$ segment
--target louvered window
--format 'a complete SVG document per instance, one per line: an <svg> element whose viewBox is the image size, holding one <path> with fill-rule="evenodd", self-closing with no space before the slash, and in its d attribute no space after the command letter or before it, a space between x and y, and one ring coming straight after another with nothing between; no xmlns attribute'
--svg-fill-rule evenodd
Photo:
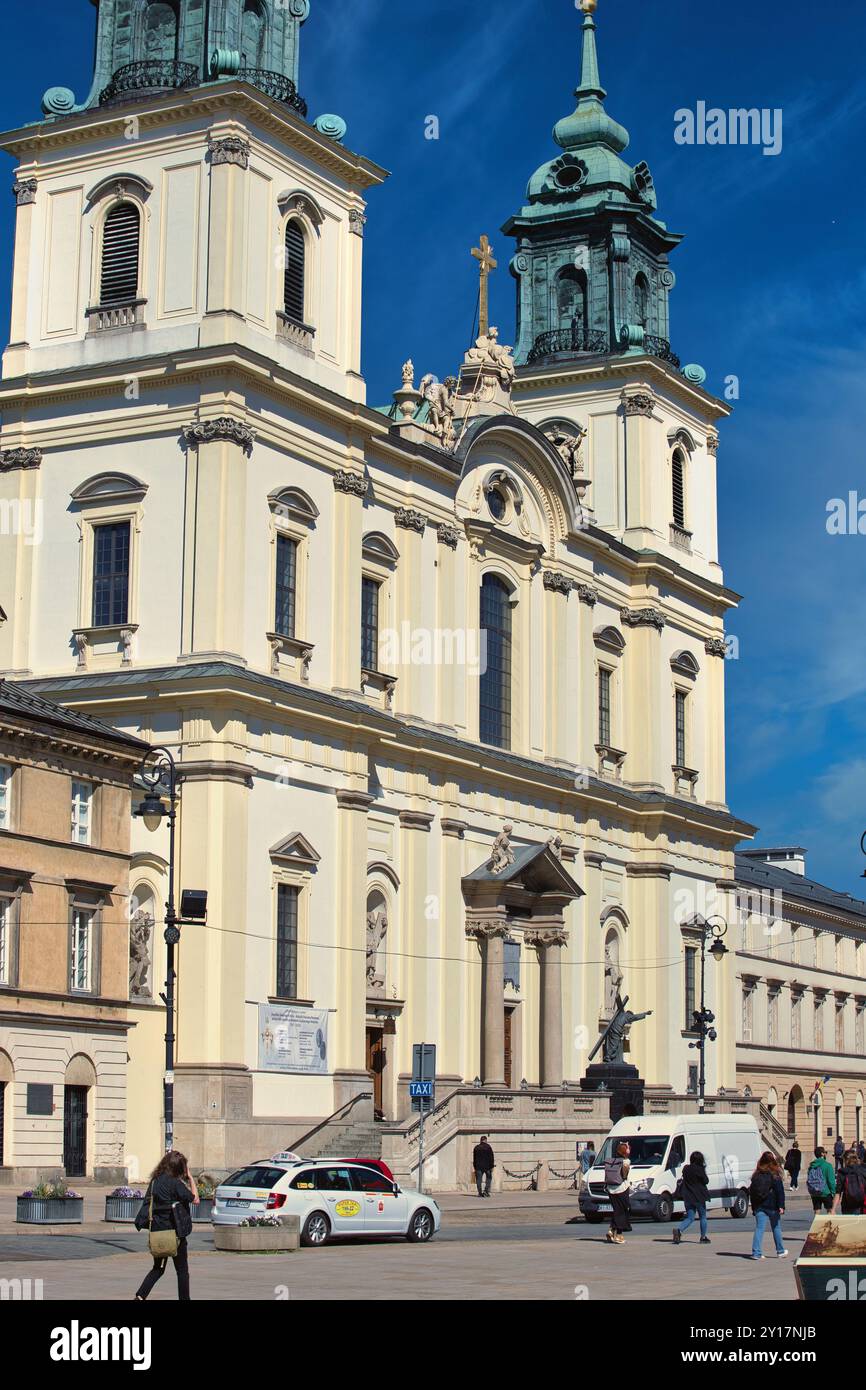
<svg viewBox="0 0 866 1390"><path fill-rule="evenodd" d="M119 203L109 213L104 223L100 294L100 305L105 306L130 303L138 297L140 218L138 209L132 203Z"/></svg>
<svg viewBox="0 0 866 1390"><path fill-rule="evenodd" d="M297 221L291 220L286 225L285 244L284 311L289 319L298 324L304 324L305 294L305 241L302 229Z"/></svg>
<svg viewBox="0 0 866 1390"><path fill-rule="evenodd" d="M511 736L512 655L512 613L510 592L505 583L494 575L487 575L482 582L480 604L480 625L483 641L486 645L486 659L480 680L480 739L484 743L503 748L510 748Z"/></svg>
<svg viewBox="0 0 866 1390"><path fill-rule="evenodd" d="M683 457L681 451L676 451L673 456L672 463L672 492L673 518L674 524L685 530L684 481L684 468Z"/></svg>

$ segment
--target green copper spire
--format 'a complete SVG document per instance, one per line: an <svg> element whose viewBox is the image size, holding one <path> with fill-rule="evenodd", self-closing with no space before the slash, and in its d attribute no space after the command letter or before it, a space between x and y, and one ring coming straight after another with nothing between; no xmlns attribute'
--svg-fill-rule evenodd
<svg viewBox="0 0 866 1390"><path fill-rule="evenodd" d="M592 11L594 7L586 1L583 27L583 48L581 82L575 94L579 102L574 113L558 122L553 132L556 143L566 151L598 144L619 154L629 145L629 135L626 129L606 114L603 103L607 93L601 84L596 41L596 26Z"/></svg>

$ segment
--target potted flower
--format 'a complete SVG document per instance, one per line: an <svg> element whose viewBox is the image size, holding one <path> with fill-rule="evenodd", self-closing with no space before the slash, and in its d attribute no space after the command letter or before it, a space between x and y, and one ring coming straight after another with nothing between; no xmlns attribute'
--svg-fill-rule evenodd
<svg viewBox="0 0 866 1390"><path fill-rule="evenodd" d="M106 1196L104 1220L114 1222L133 1222L138 1211L144 1194L140 1189L123 1186L119 1186Z"/></svg>
<svg viewBox="0 0 866 1390"><path fill-rule="evenodd" d="M83 1197L67 1186L63 1179L41 1183L31 1189L27 1189L17 1197L16 1221L31 1224L81 1224L83 1220Z"/></svg>
<svg viewBox="0 0 866 1390"><path fill-rule="evenodd" d="M248 1217L238 1225L214 1227L214 1243L217 1250L243 1253L282 1254L299 1249L300 1240L300 1217L291 1215L280 1217L274 1214Z"/></svg>
<svg viewBox="0 0 866 1390"><path fill-rule="evenodd" d="M200 1199L198 1206L192 1205L191 1210L193 1222L210 1222L212 1218L214 1198L217 1182L212 1176L206 1173L202 1173L194 1176Z"/></svg>

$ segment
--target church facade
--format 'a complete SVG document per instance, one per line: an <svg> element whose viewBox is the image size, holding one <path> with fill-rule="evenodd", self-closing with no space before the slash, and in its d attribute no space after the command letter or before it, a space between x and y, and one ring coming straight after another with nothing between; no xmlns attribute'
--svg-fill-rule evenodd
<svg viewBox="0 0 866 1390"><path fill-rule="evenodd" d="M437 1045L437 1096L537 1097L566 1148L586 1124L569 1101L619 992L642 1014L627 1054L654 1092L684 1097L694 1090L697 1056L689 1030L699 922L734 910L733 845L751 831L725 806L724 615L738 600L724 584L715 532L718 427L728 408L705 391L700 367L681 368L669 344L670 253L679 241L658 219L650 170L622 160L628 134L604 110L592 4L586 1L578 108L555 129L560 153L532 176L524 208L503 230L514 238L519 332L513 351L483 317L477 343L443 382L407 362L389 407L367 406L360 354L364 228L385 170L349 149L341 117L309 117L298 91L298 51L309 0L99 4L96 75L87 100L55 87L44 96L45 119L1 137L18 161L12 328L1 380L0 500L41 514L44 543L4 545L0 567L0 665L6 675L172 752L182 773L175 887L208 891L207 923L183 927L178 956L175 1140L195 1164L219 1173L320 1126L385 1125L400 1142L415 1042ZM162 1137L162 906L167 893L168 840L134 823L131 931L138 968L131 988L126 1167L134 1179L156 1161ZM706 976L720 1040L708 1052L708 1092L736 1088L734 972L730 959ZM459 1116L439 1133L443 1150L460 1131Z"/></svg>

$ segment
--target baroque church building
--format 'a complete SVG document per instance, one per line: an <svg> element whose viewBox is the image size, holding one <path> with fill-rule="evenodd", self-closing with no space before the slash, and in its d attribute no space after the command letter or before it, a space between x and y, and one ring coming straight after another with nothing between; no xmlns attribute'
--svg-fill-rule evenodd
<svg viewBox="0 0 866 1390"><path fill-rule="evenodd" d="M299 46L308 0L98 0L95 76L84 101L62 87L45 92L42 118L0 138L17 162L13 317L1 383L0 500L42 520L41 545L20 529L0 549L0 669L6 677L172 753L181 776L174 888L207 890L207 922L183 926L177 956L175 1143L213 1174L302 1140L305 1152L383 1151L408 1175L418 1136L407 1093L414 1043L436 1044L436 1107L428 1136L434 1188L466 1182L469 1148L483 1127L513 1172L543 1149L572 1168L575 1140L606 1132L602 1103L577 1088L619 991L641 1014L627 1054L646 1082L649 1105L688 1104L698 1073L691 1023L700 922L734 913L734 844L752 832L725 806L724 617L738 597L725 586L717 548L716 464L725 405L706 392L701 367L682 366L669 345L670 256L680 240L659 218L649 166L624 159L629 134L604 109L592 0L584 0L582 72L576 102L504 233L513 238L518 327L513 350L482 313L478 342L443 382L408 362L389 406L368 406L360 363L364 228L386 171L350 149L340 116L311 116L299 92ZM131 949L125 1155L130 1178L148 1171L161 1149L168 832L134 821L130 883ZM706 973L720 1040L707 1050L707 1095L736 1091L736 979L732 957Z"/></svg>

